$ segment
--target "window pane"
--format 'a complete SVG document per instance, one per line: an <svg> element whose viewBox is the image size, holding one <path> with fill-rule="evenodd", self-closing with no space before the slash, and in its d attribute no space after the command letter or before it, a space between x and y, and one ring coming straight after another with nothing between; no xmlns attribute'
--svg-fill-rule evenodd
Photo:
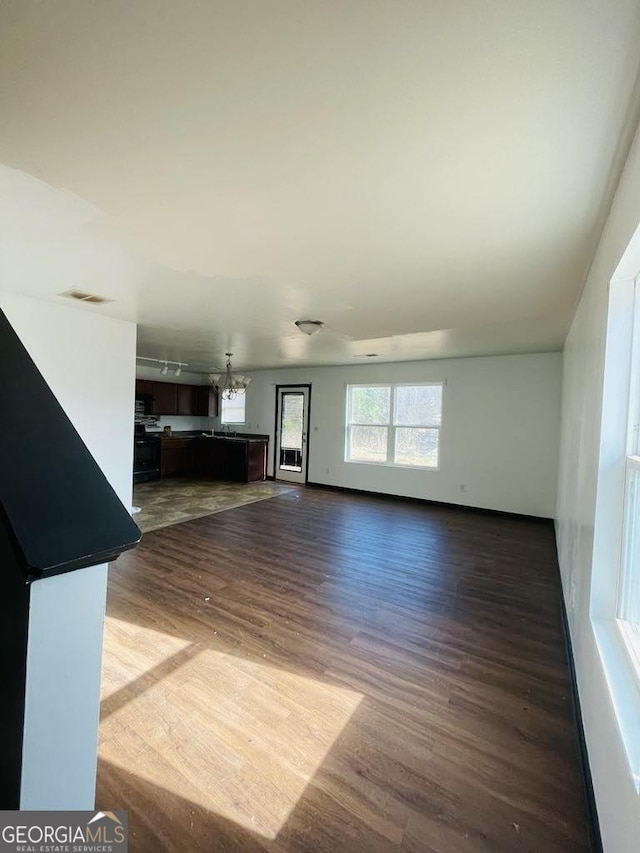
<svg viewBox="0 0 640 853"><path fill-rule="evenodd" d="M304 395L301 393L284 393L282 396L282 417L281 424L282 426L281 447L289 449L302 450L302 445L304 410Z"/></svg>
<svg viewBox="0 0 640 853"><path fill-rule="evenodd" d="M350 423L361 424L388 424L390 420L391 387L350 387Z"/></svg>
<svg viewBox="0 0 640 853"><path fill-rule="evenodd" d="M246 393L244 390L240 390L235 398L229 400L222 397L221 402L221 424L245 424L245 411Z"/></svg>
<svg viewBox="0 0 640 853"><path fill-rule="evenodd" d="M640 638L640 472L634 468L629 468L627 501L625 510L626 522L626 542L621 590L618 617L627 622Z"/></svg>
<svg viewBox="0 0 640 853"><path fill-rule="evenodd" d="M387 439L388 427L354 426L349 428L349 449L348 458L352 461L358 461L382 463L387 463Z"/></svg>
<svg viewBox="0 0 640 853"><path fill-rule="evenodd" d="M427 385L425 386L400 386L396 388L395 409L395 423L399 425L432 426L440 426L442 405L442 385Z"/></svg>
<svg viewBox="0 0 640 853"><path fill-rule="evenodd" d="M401 465L407 465L427 467L436 467L438 463L439 430L435 429L413 428L397 428L395 432L395 446L394 463Z"/></svg>

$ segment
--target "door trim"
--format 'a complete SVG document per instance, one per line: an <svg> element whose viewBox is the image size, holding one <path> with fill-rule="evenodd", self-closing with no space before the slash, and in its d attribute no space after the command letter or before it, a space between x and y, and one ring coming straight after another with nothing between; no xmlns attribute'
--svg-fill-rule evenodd
<svg viewBox="0 0 640 853"><path fill-rule="evenodd" d="M304 485L306 485L309 479L310 446L312 394L312 383L285 383L275 385L275 421L274 425L273 478L277 479L276 475L277 471L277 455L279 451L278 445L279 431L279 410L280 390L286 389L287 390L306 389L308 393L308 409L307 440L305 480Z"/></svg>

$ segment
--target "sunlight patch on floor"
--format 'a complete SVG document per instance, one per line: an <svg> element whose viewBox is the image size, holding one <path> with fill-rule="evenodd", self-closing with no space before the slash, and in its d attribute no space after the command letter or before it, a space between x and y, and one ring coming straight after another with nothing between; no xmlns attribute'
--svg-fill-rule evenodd
<svg viewBox="0 0 640 853"><path fill-rule="evenodd" d="M363 698L359 693L284 671L265 662L241 658L109 617L107 626L108 644L103 673L103 717L100 730L100 758L195 803L269 839L275 838ZM118 681L109 660L117 661Z"/></svg>

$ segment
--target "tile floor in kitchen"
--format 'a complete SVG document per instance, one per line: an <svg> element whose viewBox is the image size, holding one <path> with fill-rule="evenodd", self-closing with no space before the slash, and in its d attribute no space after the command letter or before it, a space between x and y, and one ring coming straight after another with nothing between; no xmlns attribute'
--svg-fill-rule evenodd
<svg viewBox="0 0 640 853"><path fill-rule="evenodd" d="M292 490L295 486L269 481L249 483L225 482L200 479L176 478L168 478L150 482L138 484L134 487L133 505L141 510L134 514L134 519L143 533L228 509L271 498Z"/></svg>

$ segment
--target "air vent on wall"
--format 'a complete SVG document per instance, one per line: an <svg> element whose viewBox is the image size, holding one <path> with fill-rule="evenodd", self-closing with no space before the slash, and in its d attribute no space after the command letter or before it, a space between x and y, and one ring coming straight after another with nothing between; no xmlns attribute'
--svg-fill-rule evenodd
<svg viewBox="0 0 640 853"><path fill-rule="evenodd" d="M88 293L73 289L72 289L57 295L86 303L95 304L105 304L115 301L98 295Z"/></svg>

